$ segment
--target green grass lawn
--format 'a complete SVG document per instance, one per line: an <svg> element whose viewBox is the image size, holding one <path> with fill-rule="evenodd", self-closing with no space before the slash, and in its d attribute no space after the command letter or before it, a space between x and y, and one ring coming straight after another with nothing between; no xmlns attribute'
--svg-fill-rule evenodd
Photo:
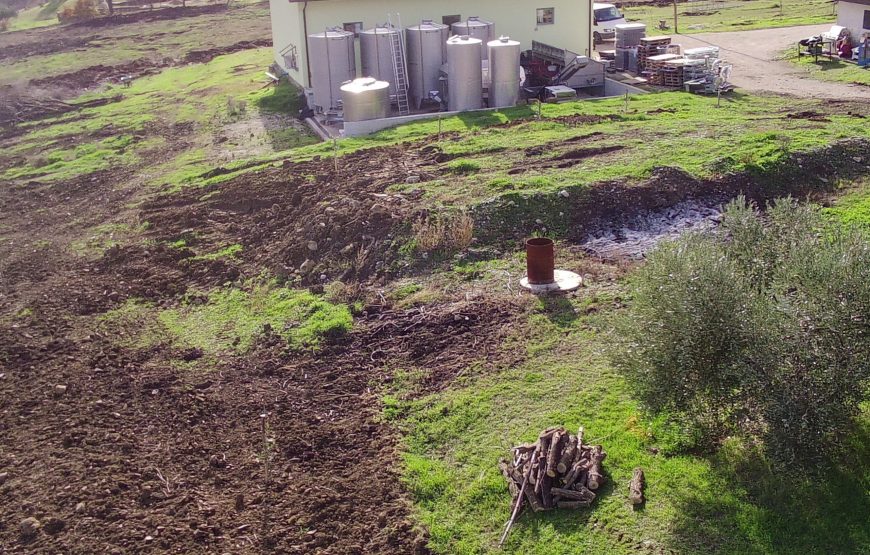
<svg viewBox="0 0 870 555"><path fill-rule="evenodd" d="M296 90L285 83L278 88L263 88L263 69L271 62L271 48L248 50L216 58L210 62L170 68L156 75L138 79L128 88L113 86L102 92L87 95L78 100L112 99L108 104L69 113L53 119L30 122L21 127L30 131L4 143L4 154L20 161L0 174L2 180L31 179L51 181L73 178L111 167L145 164L151 166L149 181L155 184L180 182L188 175L202 173L215 167L216 146L213 137L226 126L251 120L255 125L259 117L282 110L292 112L296 106L293 96ZM266 150L281 150L315 142L313 135L288 128L274 144L264 146ZM177 129L183 129L185 148L170 147L169 139ZM161 156L150 156L161 151Z"/></svg>
<svg viewBox="0 0 870 555"><path fill-rule="evenodd" d="M8 31L15 31L48 26L58 24L57 11L62 7L66 0L52 0L41 6L35 6L25 9L19 11L16 17L11 20L9 26Z"/></svg>
<svg viewBox="0 0 870 555"><path fill-rule="evenodd" d="M783 53L783 58L805 71L813 78L828 81L841 82L866 86L870 87L870 68L862 68L853 63L837 59L820 58L817 63L811 56L796 57L796 49L789 49Z"/></svg>
<svg viewBox="0 0 870 555"><path fill-rule="evenodd" d="M715 453L693 453L687 433L643 413L622 377L613 370L603 354L610 314L625 296L624 284L590 281L575 297L534 299L514 336L505 341L502 349L524 351L525 363L487 369L473 363L448 390L417 399L415 385L426 376L427 368L398 368L396 385L384 396L385 416L404 433L404 480L414 496L418 518L429 530L432 549L441 555L504 553L553 555L566 553L807 554L846 554L870 552L870 426L870 405L846 453L817 475L772 468L761 455L758 446L740 437L727 438ZM533 441L541 430L554 425L585 426L587 441L602 443L608 455L604 467L609 480L590 510L523 514L502 551L495 546L510 511L510 495L496 464L516 444ZM867 182L851 185L850 192L830 213L843 220L860 219L867 223ZM641 510L633 510L627 499L627 485L634 467L643 467L647 478L647 502ZM507 265L520 272L521 260L512 259Z"/></svg>
<svg viewBox="0 0 870 555"><path fill-rule="evenodd" d="M678 29L680 33L726 31L734 31L826 23L835 21L836 17L832 4L827 0L725 0L711 4L715 7L711 13L698 13L698 8L703 2L679 2L678 7ZM671 33L674 29L674 17L673 6L655 6L650 3L623 8L622 11L627 20L647 23L649 35L656 34L660 20L666 20Z"/></svg>
<svg viewBox="0 0 870 555"><path fill-rule="evenodd" d="M0 74L0 85L18 85L36 76L43 78L77 71L94 65L117 65L139 59L161 60L165 58L180 58L190 51L211 49L229 45L242 41L260 40L269 35L268 3L232 5L228 12L220 12L198 16L125 25L99 27L87 38L89 47L85 56L80 50L44 54L4 61L3 70ZM227 28L228 17L232 19L232 32L214 32Z"/></svg>

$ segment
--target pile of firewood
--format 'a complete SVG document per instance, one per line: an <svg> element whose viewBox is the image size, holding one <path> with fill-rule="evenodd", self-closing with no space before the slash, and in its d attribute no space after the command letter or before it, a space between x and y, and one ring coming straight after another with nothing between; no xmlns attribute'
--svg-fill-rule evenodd
<svg viewBox="0 0 870 555"><path fill-rule="evenodd" d="M521 445L512 449L513 460L509 462L504 460L500 461L500 468L507 481L513 498L514 516L525 502L534 511L553 509L574 509L590 506L596 496L595 492L603 483L602 461L607 457L601 445L586 445L583 441L583 427L580 428L576 436L567 432L562 426L546 429L534 444Z"/></svg>

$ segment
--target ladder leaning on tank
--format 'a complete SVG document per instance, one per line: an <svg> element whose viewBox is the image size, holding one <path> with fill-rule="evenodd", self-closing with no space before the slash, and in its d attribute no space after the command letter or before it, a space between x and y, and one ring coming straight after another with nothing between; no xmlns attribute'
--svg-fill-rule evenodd
<svg viewBox="0 0 870 555"><path fill-rule="evenodd" d="M392 53L395 82L395 91L398 110L400 115L406 115L410 113L408 95L408 82L406 70L406 58L402 31L400 26L398 32L391 34L391 49ZM392 27L392 22L389 20L389 26Z"/></svg>

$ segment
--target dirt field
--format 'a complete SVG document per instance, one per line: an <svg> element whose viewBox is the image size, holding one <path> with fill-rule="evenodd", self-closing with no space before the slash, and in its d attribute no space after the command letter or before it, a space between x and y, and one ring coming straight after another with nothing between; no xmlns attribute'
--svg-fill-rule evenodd
<svg viewBox="0 0 870 555"><path fill-rule="evenodd" d="M761 139L735 154L743 170L701 179L677 168L597 179L592 186L559 172L588 172L583 164L639 153L637 125L673 134L680 119L708 109L670 96L675 107L603 113L570 112L515 120L447 121L448 132L398 130L364 144L343 142L338 160L291 124L292 94L261 85L269 25L261 4L228 16L218 8L164 11L77 27L0 35L3 61L47 91L37 96L12 85L2 89L3 115L0 201L0 553L256 553L381 554L490 552L507 511L505 489L494 467L449 444L450 426L472 430L481 423L462 411L506 407L507 419L470 438L483 451L492 435L509 446L519 425L537 425L506 384L480 404L444 402L442 398L504 372L520 372L521 399L560 404L554 415L592 405L562 396L566 387L586 383L550 350L611 380L594 362L589 316L624 305L618 282L656 241L714 221L718 204L741 192L762 200L781 193L815 194L830 180L867 174L861 141L828 141L837 132L851 137L863 118L852 104L748 107ZM603 496L596 518L521 521L508 552L527 553L540 534L590 534L573 544L600 553L690 553L708 537L682 543L671 516L684 506L663 494L634 525L617 495ZM575 296L542 301L517 292L520 239L563 218L561 266L583 273L590 285ZM281 301L303 294L353 314L350 332L319 335L317 344L291 345L285 335L308 324L304 310L274 325L255 291L275 292ZM607 465L614 482L633 465L633 456L654 457L648 444L621 458L618 446L638 443L636 410L621 391L605 380L591 389L612 392L589 419L613 417L613 432L596 430L616 447ZM451 471L432 465L416 471L406 441L413 428L407 403L442 418L426 439L438 457L472 475L461 484L489 488L489 495L454 496ZM559 187L487 202L502 171L518 181L556 173ZM796 154L768 128L809 133L828 148L822 155ZM118 51L72 68L50 62L43 73L28 73L45 61L113 47ZM146 55L128 39L138 32L161 41L148 46L172 57ZM759 145L790 163L761 175L769 158L752 158ZM141 75L131 88L98 93L119 74ZM493 506L482 535L463 512ZM463 238L445 225L473 217L474 237ZM228 315L217 330L208 311L220 298ZM454 241L447 249L421 250L424 240ZM691 460L707 487L706 458ZM730 129L746 125L722 111L719 115ZM168 82L179 90L160 97ZM725 542L730 529L708 541ZM511 141L495 148L484 140ZM286 112L266 110L277 102Z"/></svg>

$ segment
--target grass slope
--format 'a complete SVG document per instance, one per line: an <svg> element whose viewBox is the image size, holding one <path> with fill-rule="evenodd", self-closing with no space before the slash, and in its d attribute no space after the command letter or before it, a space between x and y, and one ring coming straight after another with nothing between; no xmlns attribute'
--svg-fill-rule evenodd
<svg viewBox="0 0 870 555"><path fill-rule="evenodd" d="M714 12L698 14L698 6L705 2L679 2L678 7L678 30L682 33L693 32L735 31L827 23L837 20L832 4L826 0L724 0L714 3ZM655 6L651 2L624 8L623 13L627 20L646 23L650 34L654 34L653 30L658 29L659 21L666 20L671 33L674 28L673 5Z"/></svg>
<svg viewBox="0 0 870 555"><path fill-rule="evenodd" d="M588 440L602 442L608 455L604 466L609 479L591 510L523 514L502 552L519 554L618 553L824 554L869 552L870 542L870 417L864 419L848 454L818 477L772 469L753 445L739 438L728 438L715 455L692 454L693 438L646 416L635 403L623 379L613 371L602 354L608 313L621 303L622 285L591 284L574 297L534 300L526 324L503 348L526 350L527 362L488 373L468 369L466 376L445 391L418 399L409 394L426 369L405 367L398 372L397 386L384 397L385 415L405 433L404 478L416 501L418 518L430 530L431 546L437 554L495 554L498 537L510 513L510 496L496 465L512 445L533 440L539 431L551 425L584 426ZM634 512L626 499L627 483L635 466L643 467L647 476L647 504ZM861 214L868 192L865 184L853 191L855 198L842 202L836 214Z"/></svg>
<svg viewBox="0 0 870 555"><path fill-rule="evenodd" d="M870 68L862 68L853 63L835 59L820 58L817 64L812 57L807 56L796 58L795 49L788 49L782 56L797 67L806 71L813 78L822 80L870 86Z"/></svg>
<svg viewBox="0 0 870 555"><path fill-rule="evenodd" d="M105 91L80 97L80 101L119 97L105 105L69 113L57 118L24 124L22 128L31 130L4 145L5 154L22 161L0 174L0 179L33 179L47 181L67 179L105 169L144 163L153 164L150 180L156 184L175 183L213 168L217 147L213 137L226 126L265 117L285 105L288 112L296 107L292 102L294 89L286 84L277 89L262 89L262 71L271 62L271 48L259 48L218 57L205 64L194 64L167 69L159 74L135 80L130 88L111 86ZM314 142L314 136L287 125L266 149L285 149ZM177 134L183 134L186 148L166 148ZM230 111L229 104L236 106L243 102L247 109Z"/></svg>

